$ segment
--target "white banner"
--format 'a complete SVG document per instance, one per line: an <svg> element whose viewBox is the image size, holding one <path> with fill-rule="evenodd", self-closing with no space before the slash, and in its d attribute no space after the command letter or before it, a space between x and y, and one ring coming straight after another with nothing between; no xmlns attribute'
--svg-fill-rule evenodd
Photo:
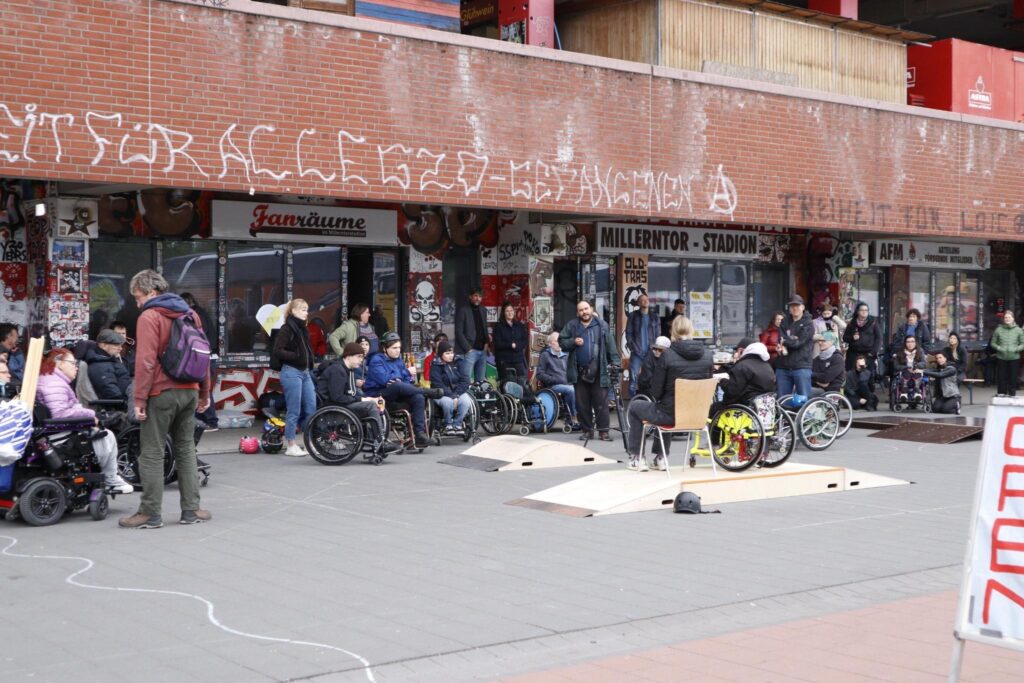
<svg viewBox="0 0 1024 683"><path fill-rule="evenodd" d="M873 266L905 265L930 268L945 268L963 270L983 270L990 266L990 247L984 245L930 242L913 240L875 240L875 255Z"/></svg>
<svg viewBox="0 0 1024 683"><path fill-rule="evenodd" d="M254 202L244 202L213 200L211 236L218 239L241 240L264 240L284 242L304 242L327 244L398 246L397 211L388 210L325 206L315 206Z"/></svg>
<svg viewBox="0 0 1024 683"><path fill-rule="evenodd" d="M955 631L959 637L1019 649L1024 648L1024 398L995 397L987 412L976 493L973 522Z"/></svg>
<svg viewBox="0 0 1024 683"><path fill-rule="evenodd" d="M731 259L752 260L758 256L757 243L758 233L737 231L634 224L597 223L597 253L615 254L626 253L641 253L653 256L671 256L685 258L727 257Z"/></svg>

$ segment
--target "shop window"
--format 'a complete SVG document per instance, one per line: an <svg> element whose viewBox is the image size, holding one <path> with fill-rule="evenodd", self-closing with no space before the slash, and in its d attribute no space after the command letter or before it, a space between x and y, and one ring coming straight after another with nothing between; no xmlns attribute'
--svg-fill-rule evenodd
<svg viewBox="0 0 1024 683"><path fill-rule="evenodd" d="M211 324L216 325L219 314L217 303L217 243L211 241L190 240L186 241L169 241L162 244L161 262L163 275L167 279L172 291L179 294L191 293L201 309L200 313L205 312ZM211 340L216 338L218 333L214 331L206 331Z"/></svg>
<svg viewBox="0 0 1024 683"><path fill-rule="evenodd" d="M715 311L719 302L715 301L714 284L714 264L688 262L686 273L686 286L687 294L683 297L686 301L686 308L687 314L694 326L694 338L703 339L715 340Z"/></svg>
<svg viewBox="0 0 1024 683"><path fill-rule="evenodd" d="M932 329L931 300L931 271L913 270L910 274L909 284L910 296L909 308L915 308L920 311L922 320L928 323L928 327ZM924 344L929 344L934 340L921 340ZM936 333L933 328L932 335Z"/></svg>
<svg viewBox="0 0 1024 683"><path fill-rule="evenodd" d="M721 312L721 318L720 343L731 345L738 343L747 333L748 268L744 265L722 264L721 269L721 300L719 308Z"/></svg>
<svg viewBox="0 0 1024 683"><path fill-rule="evenodd" d="M963 341L977 341L980 337L980 313L978 304L979 280L977 276L961 274L960 279L960 291L958 311L958 329Z"/></svg>
<svg viewBox="0 0 1024 683"><path fill-rule="evenodd" d="M948 337L949 333L954 331L957 319L956 308L956 274L951 272L937 272L934 274L935 280L936 303L935 310L935 322L933 326L933 334L940 340L944 340Z"/></svg>
<svg viewBox="0 0 1024 683"><path fill-rule="evenodd" d="M135 326L139 312L128 290L128 285L132 277L141 270L153 267L153 243L148 241L124 241L96 240L91 246L89 270L90 314L89 337L95 339L96 334L114 320L120 320L126 323L130 337L135 337Z"/></svg>
<svg viewBox="0 0 1024 683"><path fill-rule="evenodd" d="M652 309L661 317L667 316L672 310L676 299L681 298L682 284L682 264L679 260L664 261L651 259L648 265L648 295Z"/></svg>
<svg viewBox="0 0 1024 683"><path fill-rule="evenodd" d="M755 334L760 334L767 326L776 312L785 312L788 286L788 273L785 266L769 265L755 265L753 271L754 295L753 330Z"/></svg>
<svg viewBox="0 0 1024 683"><path fill-rule="evenodd" d="M292 297L305 299L309 306L309 325L318 325L325 334L329 335L346 316L342 310L341 291L342 274L341 267L341 247L310 246L296 246L293 250L293 288Z"/></svg>
<svg viewBox="0 0 1024 683"><path fill-rule="evenodd" d="M278 306L287 302L288 296L285 279L286 254L283 248L265 247L241 244L228 244L227 249L227 259L225 277L225 287L227 306L225 314L225 328L227 340L227 353L254 353L265 354L269 352L269 337L257 317L259 310L266 304Z"/></svg>
<svg viewBox="0 0 1024 683"><path fill-rule="evenodd" d="M859 274L858 281L858 300L868 304L870 314L877 317L882 328L883 336L887 337L888 333L886 319L880 305L881 300L880 293L880 276L878 272L863 271Z"/></svg>
<svg viewBox="0 0 1024 683"><path fill-rule="evenodd" d="M981 336L988 337L1002 321L1002 315L1008 310L1012 312L1018 310L1014 288L1014 278L1012 273L1008 271L992 270L981 273L982 291L984 301Z"/></svg>

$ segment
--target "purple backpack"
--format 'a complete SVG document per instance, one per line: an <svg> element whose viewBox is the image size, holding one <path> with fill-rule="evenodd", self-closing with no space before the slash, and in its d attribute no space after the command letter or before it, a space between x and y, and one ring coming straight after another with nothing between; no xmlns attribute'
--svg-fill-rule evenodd
<svg viewBox="0 0 1024 683"><path fill-rule="evenodd" d="M207 377L210 367L211 348L208 339L196 324L195 312L191 309L186 313L173 320L167 346L159 358L162 367L170 378L181 383L201 382Z"/></svg>

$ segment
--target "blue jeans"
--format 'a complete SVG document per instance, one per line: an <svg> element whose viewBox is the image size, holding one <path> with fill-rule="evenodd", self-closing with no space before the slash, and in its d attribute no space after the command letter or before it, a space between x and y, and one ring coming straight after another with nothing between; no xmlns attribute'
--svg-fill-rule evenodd
<svg viewBox="0 0 1024 683"><path fill-rule="evenodd" d="M472 400L468 394L463 393L456 399L446 396L439 399L435 399L435 403L442 411L445 425L461 426L472 404ZM455 413L454 422L452 416L454 411ZM457 403L457 411L454 410Z"/></svg>
<svg viewBox="0 0 1024 683"><path fill-rule="evenodd" d="M812 372L810 368L798 369L791 370L776 368L777 392L780 397L789 394L798 394L810 398L812 386Z"/></svg>
<svg viewBox="0 0 1024 683"><path fill-rule="evenodd" d="M379 393L392 408L394 403L407 403L412 416L415 433L420 434L426 433L424 405L425 406L424 390L410 383L401 381L388 384Z"/></svg>
<svg viewBox="0 0 1024 683"><path fill-rule="evenodd" d="M575 390L573 385L565 384L558 384L549 387L552 391L561 396L565 402L566 407L569 413L569 416L574 422L576 418L576 411Z"/></svg>
<svg viewBox="0 0 1024 683"><path fill-rule="evenodd" d="M472 349L466 353L462 360L464 372L471 382L479 382L485 380L486 370L486 355L484 351Z"/></svg>
<svg viewBox="0 0 1024 683"><path fill-rule="evenodd" d="M280 382L285 397L286 409L285 440L292 441L296 436L297 428L304 427L306 421L316 410L316 397L314 384L310 372L306 370L301 370L289 365L283 365L280 375Z"/></svg>
<svg viewBox="0 0 1024 683"><path fill-rule="evenodd" d="M630 398L636 395L637 389L637 380L641 370L643 359L639 354L634 353L629 356L629 382L628 389Z"/></svg>

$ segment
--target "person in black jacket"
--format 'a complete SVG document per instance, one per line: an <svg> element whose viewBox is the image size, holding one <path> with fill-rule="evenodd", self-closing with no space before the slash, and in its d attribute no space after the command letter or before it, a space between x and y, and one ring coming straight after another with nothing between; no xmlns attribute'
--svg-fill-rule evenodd
<svg viewBox="0 0 1024 683"><path fill-rule="evenodd" d="M951 363L945 353L941 351L935 354L935 370L925 368L922 374L936 381L933 396L932 411L935 413L950 414L960 414L961 400L958 384L958 372L956 366Z"/></svg>
<svg viewBox="0 0 1024 683"><path fill-rule="evenodd" d="M797 394L809 397L811 393L812 359L814 329L813 318L806 312L803 297L793 294L788 304L788 313L784 318L780 327L780 354L775 363L778 390L780 395Z"/></svg>
<svg viewBox="0 0 1024 683"><path fill-rule="evenodd" d="M306 450L296 442L296 429L304 427L307 420L316 411L316 394L311 372L314 358L306 325L308 316L308 303L302 299L291 299L284 310L285 321L276 336L272 353L272 366L280 367L280 381L286 401L286 414L285 437L287 445L285 455L300 457L306 455Z"/></svg>
<svg viewBox="0 0 1024 683"><path fill-rule="evenodd" d="M568 383L567 372L568 354L561 349L559 342L559 332L551 332L547 337L548 345L539 355L538 364L535 375L540 386L547 388L562 397L568 414L566 423L575 431L581 429L577 420L575 393L574 385Z"/></svg>
<svg viewBox="0 0 1024 683"><path fill-rule="evenodd" d="M352 342L343 347L342 358L322 364L316 383L317 394L326 403L345 407L356 415L364 425L369 424L373 425L374 444L378 444L383 453L391 453L398 450L399 446L386 439L384 418L385 402L384 398L374 398L365 396L357 384L356 373L363 363L365 355L362 345L356 342Z"/></svg>
<svg viewBox="0 0 1024 683"><path fill-rule="evenodd" d="M566 372L568 383L573 383L581 428L580 440L590 439L596 427L600 441L612 441L608 431L610 420L607 394L613 380L610 368L619 366L621 362L611 331L606 322L595 315L589 301L583 300L577 303L577 317L567 322L563 327L559 337L560 348L568 353Z"/></svg>
<svg viewBox="0 0 1024 683"><path fill-rule="evenodd" d="M686 316L677 316L672 323L672 341L669 349L664 351L652 377L650 395L653 401L632 401L627 412L627 418L629 422L628 443L629 462L628 469L636 471L647 471L648 467L644 456L639 452L644 421L661 425L672 425L675 421L675 380L680 379L709 379L713 373L712 352L702 343L692 339L693 325ZM664 455L656 454L653 467L659 470L667 469L667 461Z"/></svg>
<svg viewBox="0 0 1024 683"><path fill-rule="evenodd" d="M880 326L876 317L870 316L868 304L858 301L854 315L848 323L842 339L847 346L847 372L852 368L857 356L864 356L869 370L874 371L875 364L883 346L883 341Z"/></svg>
<svg viewBox="0 0 1024 683"><path fill-rule="evenodd" d="M430 381L431 387L443 391L443 397L433 399L435 404L441 409L444 421L444 434L450 435L461 434L466 416L472 405L472 399L468 393L469 380L456 360L453 346L447 341L440 341L437 346L431 369Z"/></svg>
<svg viewBox="0 0 1024 683"><path fill-rule="evenodd" d="M812 396L819 396L827 392L839 391L844 384L845 376L845 359L837 347L837 338L834 332L827 331L815 337L819 350L819 354L814 360L812 366Z"/></svg>
<svg viewBox="0 0 1024 683"><path fill-rule="evenodd" d="M645 356L641 364L639 376L637 378L637 394L650 395L652 380L664 351L671 347L671 342L668 337L662 336L658 336L654 341L649 353Z"/></svg>
<svg viewBox="0 0 1024 683"><path fill-rule="evenodd" d="M105 400L116 400L128 402L132 396L132 379L127 367L122 361L120 355L125 341L124 337L110 329L104 329L98 334L96 344L88 346L85 350L82 359L87 363L89 381L92 385L98 399Z"/></svg>
<svg viewBox="0 0 1024 683"><path fill-rule="evenodd" d="M894 378L898 381L898 392L900 396L905 396L911 403L915 403L923 399L921 380L926 363L925 357L916 338L912 335L904 338L903 346L892 358L892 370Z"/></svg>
<svg viewBox="0 0 1024 683"><path fill-rule="evenodd" d="M510 302L506 302L502 305L500 318L493 328L493 345L499 380L503 383L507 378L507 371L511 369L515 370L518 382L522 384L526 382L528 378L526 366L526 359L529 348L529 339L528 332L524 324L516 319L515 307Z"/></svg>
<svg viewBox="0 0 1024 683"><path fill-rule="evenodd" d="M843 388L843 392L854 409L862 409L873 411L877 409L878 401L871 388L872 372L868 364L868 360L863 354L854 358L853 364L847 372Z"/></svg>
<svg viewBox="0 0 1024 683"><path fill-rule="evenodd" d="M953 365L957 370L959 382L964 380L967 368L968 354L967 350L962 346L959 335L955 332L950 332L947 339L947 343L942 352L949 364Z"/></svg>
<svg viewBox="0 0 1024 683"><path fill-rule="evenodd" d="M713 405L709 413L713 415L727 405L739 404L748 405L753 398L763 394L776 392L777 382L775 373L769 361L771 357L766 346L759 341L747 345L743 350L740 357L729 370L729 378L722 387L723 391L722 401Z"/></svg>
<svg viewBox="0 0 1024 683"><path fill-rule="evenodd" d="M929 348L933 341L931 331L926 321L922 320L919 309L913 308L907 311L905 321L900 324L892 338L890 348L894 355L903 345L904 339L909 336L914 336L923 352L927 353Z"/></svg>
<svg viewBox="0 0 1024 683"><path fill-rule="evenodd" d="M455 351L461 357L466 374L472 381L481 382L486 380L486 347L489 342L489 334L486 321L486 315L481 305L482 295L480 288L475 288L470 291L468 305L461 306L456 310L455 329Z"/></svg>

